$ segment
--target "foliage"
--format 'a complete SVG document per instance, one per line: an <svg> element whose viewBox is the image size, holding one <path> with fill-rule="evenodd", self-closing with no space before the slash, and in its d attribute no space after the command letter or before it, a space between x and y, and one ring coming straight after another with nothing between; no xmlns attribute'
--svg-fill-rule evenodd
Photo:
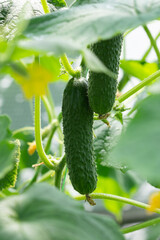
<svg viewBox="0 0 160 240"><path fill-rule="evenodd" d="M6 0L0 4L0 134L0 239L5 240L12 238L13 240L30 239L66 239L70 240L91 239L112 239L116 240L125 239L125 234L150 226L147 230L146 240L159 238L159 218L155 218L150 215L151 220L126 228L120 228L125 221L124 213L130 214L130 209L125 207L125 203L160 214L159 201L160 178L159 173L160 164L159 160L160 152L159 144L160 140L160 85L159 81L160 75L160 52L158 48L159 33L154 38L146 24L155 20L159 23L160 15L160 3L156 0L140 1L126 0L77 0L69 4L62 0L36 0L32 1L24 0ZM117 76L92 52L91 45L101 40L107 40L122 33L125 41L127 35L139 26L143 27L150 42L150 46L140 59L126 59L125 53L127 49L124 43L120 64L121 71L116 100L111 111L103 116L94 113L93 138L93 156L97 166L98 184L93 194L81 196L73 190L68 174L65 155L61 108L63 91L67 82L72 78L78 79L82 76L88 79L89 71L106 74L114 80ZM81 121L85 121L83 113L80 112L82 118L75 121L76 129L72 143L75 149L79 149L82 141L87 150L86 131L80 127ZM142 184L146 183L157 192L152 194L147 204L132 199ZM91 205L95 204L92 198L104 201L96 200L97 205L93 207L85 203L86 208L76 200L86 199ZM72 123L76 112L71 112L67 126L73 130ZM155 59L151 62L147 57L152 49L156 52ZM82 97L74 96L76 100L71 99L73 110ZM90 129L90 139L92 142L92 129ZM133 223L143 220L137 218ZM80 135L82 139L75 139ZM88 99L86 92L84 97ZM85 151L81 151L83 156ZM88 213L88 208L92 213Z"/></svg>

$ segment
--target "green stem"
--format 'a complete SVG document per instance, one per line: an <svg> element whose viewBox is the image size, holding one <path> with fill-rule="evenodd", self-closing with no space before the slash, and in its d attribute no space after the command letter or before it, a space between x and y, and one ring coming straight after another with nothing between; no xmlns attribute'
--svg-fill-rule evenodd
<svg viewBox="0 0 160 240"><path fill-rule="evenodd" d="M71 76L79 78L80 76L80 70L74 70L71 65L65 53L61 58L62 63L66 70Z"/></svg>
<svg viewBox="0 0 160 240"><path fill-rule="evenodd" d="M37 182L38 183L43 182L49 179L54 176L55 172L51 170L47 172L43 175L42 176Z"/></svg>
<svg viewBox="0 0 160 240"><path fill-rule="evenodd" d="M66 70L71 76L79 78L80 76L80 71L78 70L74 70L69 62L68 58L67 57L65 53L61 58L61 60ZM47 0L41 0L41 1L43 8L44 12L46 13L50 13L49 6L48 8Z"/></svg>
<svg viewBox="0 0 160 240"><path fill-rule="evenodd" d="M65 183L67 175L68 167L67 169L67 165L66 167L63 180L62 185L61 191L63 192L65 187Z"/></svg>
<svg viewBox="0 0 160 240"><path fill-rule="evenodd" d="M150 31L146 25L143 26L143 27L147 35L148 36L153 47L157 56L159 63L160 61L160 53L155 40L154 39Z"/></svg>
<svg viewBox="0 0 160 240"><path fill-rule="evenodd" d="M50 13L50 10L48 5L47 0L41 0L41 1L43 8L45 14Z"/></svg>
<svg viewBox="0 0 160 240"><path fill-rule="evenodd" d="M50 132L50 134L48 138L47 142L45 146L45 152L48 152L51 144L51 141L55 132L59 126L60 123L62 119L62 116L63 115L59 114L57 120L56 121L56 125L54 126L53 127Z"/></svg>
<svg viewBox="0 0 160 240"><path fill-rule="evenodd" d="M149 220L145 222L138 224L125 228L121 229L121 231L124 235L125 234L135 231L148 227L155 224L160 223L160 218L154 218L156 219Z"/></svg>
<svg viewBox="0 0 160 240"><path fill-rule="evenodd" d="M64 155L58 165L55 171L55 186L59 189L61 189L61 180L62 172L64 168L66 162L65 155Z"/></svg>
<svg viewBox="0 0 160 240"><path fill-rule="evenodd" d="M124 33L123 37L125 38L128 34L134 30L136 28L132 28L130 29Z"/></svg>
<svg viewBox="0 0 160 240"><path fill-rule="evenodd" d="M56 126L57 126L57 121L55 118L51 123L42 129L42 139L45 139L48 135L53 127ZM22 127L24 128L17 129L12 132L12 136L13 138L17 138L17 134L19 134L27 132L34 132L35 128L33 127Z"/></svg>
<svg viewBox="0 0 160 240"><path fill-rule="evenodd" d="M53 115L50 103L47 98L46 96L42 96L42 100L45 107L46 111L48 115L48 119L51 124L52 118L53 120Z"/></svg>
<svg viewBox="0 0 160 240"><path fill-rule="evenodd" d="M37 151L39 155L39 156L46 166L50 169L56 170L55 169L55 163L51 162L47 157L47 155L46 155L42 145L41 132L41 122L40 118L41 120L40 111L41 107L40 106L40 98L41 97L37 96L35 98L35 136Z"/></svg>
<svg viewBox="0 0 160 240"><path fill-rule="evenodd" d="M159 79L160 77L160 70L158 70L158 71L154 73L148 77L146 78L134 87L119 97L118 100L120 103L124 101L131 96L144 87L154 80Z"/></svg>
<svg viewBox="0 0 160 240"><path fill-rule="evenodd" d="M119 196L110 194L100 193L94 193L90 194L90 197L94 199L105 199L117 201L132 205L138 207L142 208L147 210L148 209L150 205L134 200ZM86 196L81 195L74 198L77 200L85 200L86 198ZM153 211L157 213L160 214L160 209L156 209Z"/></svg>
<svg viewBox="0 0 160 240"><path fill-rule="evenodd" d="M141 61L144 62L149 54L153 46L152 45L151 43L148 49L147 49L142 58ZM155 39L156 42L157 40L160 36L160 33L158 33Z"/></svg>
<svg viewBox="0 0 160 240"><path fill-rule="evenodd" d="M34 127L22 127L24 128L17 129L12 132L12 136L15 137L15 135L19 134L20 133L27 132L25 131L29 132L32 131L30 132L34 132Z"/></svg>

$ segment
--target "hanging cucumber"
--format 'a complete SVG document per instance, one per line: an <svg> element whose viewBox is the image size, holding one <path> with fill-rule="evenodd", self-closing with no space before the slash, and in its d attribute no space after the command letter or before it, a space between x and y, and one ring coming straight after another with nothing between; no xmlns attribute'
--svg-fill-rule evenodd
<svg viewBox="0 0 160 240"><path fill-rule="evenodd" d="M89 106L87 94L87 83L84 78L79 80L75 79L71 79L68 83L64 91L62 108L63 120L63 125L64 141L66 157L67 167L68 165L70 179L75 190L82 194L88 194L94 191L96 187L97 180L96 167L93 157L93 136L92 132L93 118L93 112Z"/></svg>
<svg viewBox="0 0 160 240"><path fill-rule="evenodd" d="M103 73L98 73L90 71L88 80L89 82L88 94L90 107L91 107L93 111L101 115L109 112L112 108L115 101L115 97L117 89L117 81L114 79ZM91 49L95 54L103 63L103 64L113 72L117 74L118 74L119 66L119 62L121 51L121 49L123 38L122 34L120 34L115 37L111 39L101 41L92 45Z"/></svg>

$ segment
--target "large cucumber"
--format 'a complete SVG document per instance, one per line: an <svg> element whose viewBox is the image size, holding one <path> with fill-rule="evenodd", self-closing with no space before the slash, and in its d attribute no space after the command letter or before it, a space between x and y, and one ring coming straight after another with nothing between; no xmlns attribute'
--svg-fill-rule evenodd
<svg viewBox="0 0 160 240"><path fill-rule="evenodd" d="M64 91L62 108L63 120L63 125L64 141L66 157L67 167L68 165L70 179L75 190L82 194L88 194L94 191L96 187L97 180L96 167L93 157L93 135L92 131L93 119L93 112L89 106L87 94L87 83L84 78L79 80L75 79L71 79L68 83Z"/></svg>
<svg viewBox="0 0 160 240"><path fill-rule="evenodd" d="M88 94L90 107L91 107L93 111L101 115L111 111L112 108L115 101L115 97L117 89L117 81L114 79L103 73L98 73L90 71L88 80L89 82ZM118 74L119 66L119 62L121 51L122 42L123 38L121 34L120 34L113 38L108 40L104 40L96 43L91 46L91 49L99 59L103 62L105 66L115 73Z"/></svg>

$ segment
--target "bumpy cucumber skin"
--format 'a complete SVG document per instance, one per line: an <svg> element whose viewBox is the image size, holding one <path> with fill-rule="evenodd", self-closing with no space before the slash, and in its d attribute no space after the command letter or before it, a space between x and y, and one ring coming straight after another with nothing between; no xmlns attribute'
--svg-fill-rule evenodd
<svg viewBox="0 0 160 240"><path fill-rule="evenodd" d="M89 84L88 92L89 102L90 106L94 112L99 114L101 115L109 112L112 108L115 101L115 97L117 89L117 81L114 79L102 73L98 73L90 71L89 76L89 80L88 78ZM122 34L120 34L113 38L108 40L104 40L94 44L91 47L91 49L99 59L103 62L105 66L115 73L118 74L120 57L123 38Z"/></svg>
<svg viewBox="0 0 160 240"><path fill-rule="evenodd" d="M93 121L93 112L90 107L88 102L87 91L87 82L83 79L78 80L76 79L71 79L68 83L64 91L62 107L63 121L63 125L64 141L66 157L67 167L68 165L70 179L75 190L82 194L88 194L94 191L96 187L97 182L97 178L96 167L93 157L93 133L92 129Z"/></svg>

